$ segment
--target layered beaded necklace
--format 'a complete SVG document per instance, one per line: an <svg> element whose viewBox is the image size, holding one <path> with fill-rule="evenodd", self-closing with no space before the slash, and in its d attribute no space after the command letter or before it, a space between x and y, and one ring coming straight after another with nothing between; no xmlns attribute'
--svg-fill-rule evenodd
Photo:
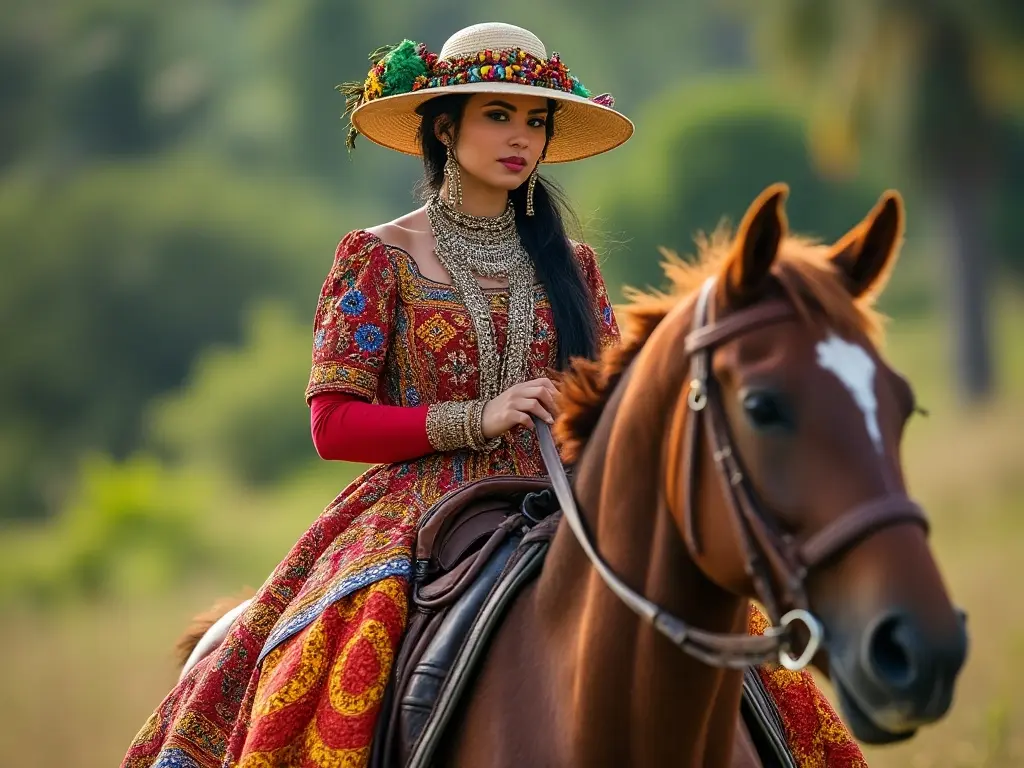
<svg viewBox="0 0 1024 768"><path fill-rule="evenodd" d="M477 217L458 210L436 195L427 203L426 212L436 243L436 256L452 277L453 286L467 309L476 334L480 361L480 391L478 397L486 401L525 379L528 354L533 335L535 274L531 259L522 245L516 228L514 208L510 200L503 214L497 217ZM506 278L509 285L508 322L504 356L498 353L489 304L475 275L490 278Z"/></svg>

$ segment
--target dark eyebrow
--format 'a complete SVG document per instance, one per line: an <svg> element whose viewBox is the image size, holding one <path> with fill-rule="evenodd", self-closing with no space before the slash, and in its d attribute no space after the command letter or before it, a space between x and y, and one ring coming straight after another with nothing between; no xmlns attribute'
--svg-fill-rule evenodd
<svg viewBox="0 0 1024 768"><path fill-rule="evenodd" d="M487 103L483 107L491 107L495 106L503 108L511 112L518 112L517 108L513 105L507 102L499 100L495 100ZM537 108L529 111L529 114L541 113L546 114L548 110L545 108Z"/></svg>

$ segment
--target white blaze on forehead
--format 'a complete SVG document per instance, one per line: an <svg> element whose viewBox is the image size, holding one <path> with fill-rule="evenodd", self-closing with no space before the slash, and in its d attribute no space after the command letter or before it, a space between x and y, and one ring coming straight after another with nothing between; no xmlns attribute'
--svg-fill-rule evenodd
<svg viewBox="0 0 1024 768"><path fill-rule="evenodd" d="M822 368L834 374L851 394L854 400L863 413L868 434L878 454L883 454L882 438L879 426L874 382L876 369L875 363L867 352L859 345L848 342L830 332L825 340L816 344L817 362Z"/></svg>

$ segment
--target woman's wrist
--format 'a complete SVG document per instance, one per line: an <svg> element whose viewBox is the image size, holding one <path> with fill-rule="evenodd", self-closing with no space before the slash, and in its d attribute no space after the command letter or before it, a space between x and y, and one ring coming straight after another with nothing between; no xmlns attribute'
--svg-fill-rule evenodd
<svg viewBox="0 0 1024 768"><path fill-rule="evenodd" d="M483 425L484 413L487 403L485 400L475 400L471 406L472 414L469 421L470 427L471 446L474 450L483 451L495 450L500 443L500 436L495 436L489 439L484 431Z"/></svg>
<svg viewBox="0 0 1024 768"><path fill-rule="evenodd" d="M448 401L431 404L428 409L426 424L428 440L437 451L442 452L468 448L479 451L494 450L500 443L500 438L486 439L483 430L483 413L486 402L482 400Z"/></svg>

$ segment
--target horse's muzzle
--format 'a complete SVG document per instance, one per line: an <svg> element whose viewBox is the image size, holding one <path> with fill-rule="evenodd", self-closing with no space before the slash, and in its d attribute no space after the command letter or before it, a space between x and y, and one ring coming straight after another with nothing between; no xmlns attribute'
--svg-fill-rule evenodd
<svg viewBox="0 0 1024 768"><path fill-rule="evenodd" d="M883 613L865 629L861 636L837 655L833 652L830 672L838 692L845 719L857 738L868 743L887 743L908 738L919 728L942 718L950 708L956 679L967 654L966 612L956 610L957 628L945 633L923 631L910 613L896 609Z"/></svg>

